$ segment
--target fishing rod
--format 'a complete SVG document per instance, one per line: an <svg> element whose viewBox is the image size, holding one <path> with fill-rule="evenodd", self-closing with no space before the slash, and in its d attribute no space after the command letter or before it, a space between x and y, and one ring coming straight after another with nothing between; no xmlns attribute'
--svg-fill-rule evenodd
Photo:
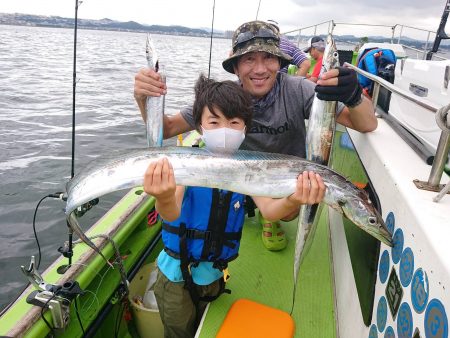
<svg viewBox="0 0 450 338"><path fill-rule="evenodd" d="M258 6L256 14L256 16L255 20L258 20L259 11L261 2L261 0L259 0Z"/></svg>
<svg viewBox="0 0 450 338"><path fill-rule="evenodd" d="M75 125L76 95L76 84L77 80L76 75L76 59L77 37L78 15L78 10L83 1L79 0L75 0L75 7L74 30L74 43L73 66L73 81L72 104L72 146L71 153L71 178L75 177L74 176L75 158ZM68 244L67 246L61 247L57 250L65 257L68 258L68 262L67 269L72 265L73 247L73 231L68 222L66 221L69 231L68 236L69 234Z"/></svg>
<svg viewBox="0 0 450 338"><path fill-rule="evenodd" d="M72 106L72 148L71 171L71 178L75 177L74 176L75 156L75 114L76 92L76 59L77 37L78 13L78 8L83 2L79 0L75 0L75 7L74 30L74 43L73 66L73 83Z"/></svg>
<svg viewBox="0 0 450 338"><path fill-rule="evenodd" d="M212 17L211 31L210 38L210 48L209 61L208 76L208 80L210 77L211 64L212 52L212 47L213 35L214 23L215 5L215 0L214 0L213 4Z"/></svg>
<svg viewBox="0 0 450 338"><path fill-rule="evenodd" d="M40 199L35 209L32 222L34 235L38 250L38 259L36 265L34 256L32 256L30 266L28 269L23 266L21 266L22 271L29 280L31 284L38 278L40 281L41 277L38 272L37 272L40 266L42 253L36 230L36 218L39 207L46 198L52 198L66 200L63 192L58 192L53 194L49 194ZM75 0L75 12L74 35L74 46L73 69L73 85L72 108L72 152L71 175L72 179L74 176L74 165L75 143L75 104L76 82L76 56L77 34L78 13L78 9L82 2L81 0ZM58 250L63 256L68 258L69 264L64 268L68 269L72 265L73 247L73 231L67 222L69 230L69 237L68 246L58 248ZM54 328L47 321L43 315L43 310L56 295L55 293L42 307L41 316L51 332L54 332ZM14 303L12 302L2 310L2 315ZM77 311L77 317L83 333L85 332ZM77 307L76 299L75 301L75 306ZM38 286L36 290L40 290ZM32 297L30 301L33 302Z"/></svg>

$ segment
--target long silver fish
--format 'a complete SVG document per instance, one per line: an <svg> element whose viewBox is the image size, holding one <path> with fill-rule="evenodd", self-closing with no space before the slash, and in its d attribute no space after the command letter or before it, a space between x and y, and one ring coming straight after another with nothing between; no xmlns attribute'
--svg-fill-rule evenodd
<svg viewBox="0 0 450 338"><path fill-rule="evenodd" d="M324 165L328 165L330 158L335 129L336 101L321 101L315 94L308 122L308 127L306 137L306 158L311 161ZM314 238L318 223L318 217L320 215L323 204L315 205L302 205L299 214L294 257L294 288L297 282L299 268L304 258L308 253ZM327 38L325 52L324 50L322 65L319 77L324 73L339 66L339 60L336 45L330 33Z"/></svg>
<svg viewBox="0 0 450 338"><path fill-rule="evenodd" d="M162 146L163 140L163 121L165 102L165 95L157 97L148 96L146 103L146 121L147 143L149 147L158 146ZM157 53L152 40L150 34L147 34L146 49L146 56L149 68L155 70L156 72L160 72L162 80L165 82L165 74L161 71L161 67Z"/></svg>
<svg viewBox="0 0 450 338"><path fill-rule="evenodd" d="M343 214L364 230L390 246L392 239L382 219L370 201L366 192L357 188L343 176L324 166L293 156L240 150L233 154L212 154L205 149L182 147L160 147L126 151L94 160L90 165L80 172L66 186L67 195L66 214L69 220L73 211L79 206L98 197L117 190L128 189L142 185L145 172L150 163L162 158L168 158L174 169L175 180L178 185L210 187L233 191L247 195L280 198L288 196L295 191L297 176L304 171L313 171L321 175L327 188L325 193L324 202ZM85 235L81 240L89 241ZM88 245L95 247L92 242Z"/></svg>

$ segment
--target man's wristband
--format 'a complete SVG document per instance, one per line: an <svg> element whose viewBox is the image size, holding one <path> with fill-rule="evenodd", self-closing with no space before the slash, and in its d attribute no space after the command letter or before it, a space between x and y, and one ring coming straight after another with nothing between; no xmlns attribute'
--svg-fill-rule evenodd
<svg viewBox="0 0 450 338"><path fill-rule="evenodd" d="M358 86L354 94L351 99L344 103L347 107L352 108L353 108L357 106L362 103L363 98L362 97L362 90L360 86Z"/></svg>

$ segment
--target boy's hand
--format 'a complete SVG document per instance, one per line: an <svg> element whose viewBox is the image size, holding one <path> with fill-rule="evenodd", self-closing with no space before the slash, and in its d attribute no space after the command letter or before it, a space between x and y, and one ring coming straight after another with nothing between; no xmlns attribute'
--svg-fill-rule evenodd
<svg viewBox="0 0 450 338"><path fill-rule="evenodd" d="M310 205L319 203L323 200L325 193L326 188L320 175L313 172L306 171L298 176L296 189L295 193L289 196L288 199L291 202L297 204L308 204Z"/></svg>
<svg viewBox="0 0 450 338"><path fill-rule="evenodd" d="M171 199L175 197L176 185L174 175L173 168L167 158L164 158L150 164L144 176L143 188L146 193L155 197L159 202L163 202Z"/></svg>

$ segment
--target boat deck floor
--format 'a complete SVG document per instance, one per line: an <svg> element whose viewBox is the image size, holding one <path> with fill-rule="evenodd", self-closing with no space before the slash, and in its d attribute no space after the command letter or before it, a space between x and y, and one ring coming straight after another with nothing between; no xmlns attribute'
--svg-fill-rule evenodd
<svg viewBox="0 0 450 338"><path fill-rule="evenodd" d="M268 251L263 245L261 238L262 228L256 217L246 219L242 238L239 257L235 261L230 263L229 270L231 277L226 286L233 291L230 295L224 294L215 301L211 303L197 335L199 338L215 337L230 307L236 299L244 298L249 299L290 313L293 300L293 262L297 220L284 223L283 228L287 234L288 245L284 250L277 252ZM292 314L295 324L295 337L332 338L336 336L334 313L334 302L331 270L328 220L326 208L323 209L319 225L311 248L300 269L294 307Z"/></svg>

